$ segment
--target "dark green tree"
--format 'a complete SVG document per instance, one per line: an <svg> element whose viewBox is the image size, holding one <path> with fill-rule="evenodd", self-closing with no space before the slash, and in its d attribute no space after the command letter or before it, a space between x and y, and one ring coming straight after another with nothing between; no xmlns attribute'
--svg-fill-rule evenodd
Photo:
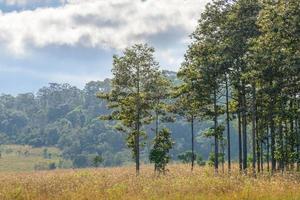
<svg viewBox="0 0 300 200"><path fill-rule="evenodd" d="M173 142L171 138L171 134L169 130L165 128L163 128L163 129L159 131L157 135L155 137L153 142L153 146L150 152L149 158L150 162L155 164L155 170L157 170L160 174L161 172L165 173L166 169L166 165L167 165L170 159L169 152L173 145Z"/></svg>

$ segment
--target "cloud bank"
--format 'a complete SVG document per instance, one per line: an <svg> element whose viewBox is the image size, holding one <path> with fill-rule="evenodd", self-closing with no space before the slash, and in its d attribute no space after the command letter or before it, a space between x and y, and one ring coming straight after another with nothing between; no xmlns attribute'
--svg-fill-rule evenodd
<svg viewBox="0 0 300 200"><path fill-rule="evenodd" d="M14 6L22 6L38 4L40 5L41 4L48 4L54 1L57 1L55 0L0 0L0 3L2 3L6 5L12 6L16 5ZM64 0L57 0L60 1L62 3L67 2Z"/></svg>
<svg viewBox="0 0 300 200"><path fill-rule="evenodd" d="M17 11L4 13L0 11L0 40L1 46L5 47L9 52L15 55L25 55L33 49L43 48L52 45L82 46L90 48L111 49L122 49L134 43L145 42L149 39L172 30L180 30L184 33L182 38L178 38L179 42L185 42L189 33L193 30L204 6L209 0L204 0L200 1L196 0L161 0L163 1L151 0L144 1L138 0L59 0L63 3L58 7L38 8L34 10ZM8 4L25 4L38 2L42 0L3 0Z"/></svg>

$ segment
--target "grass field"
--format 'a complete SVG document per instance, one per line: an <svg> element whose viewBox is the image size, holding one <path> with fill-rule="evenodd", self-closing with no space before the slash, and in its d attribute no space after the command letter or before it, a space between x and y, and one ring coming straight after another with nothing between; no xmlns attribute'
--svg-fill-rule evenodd
<svg viewBox="0 0 300 200"><path fill-rule="evenodd" d="M19 145L1 145L0 148L1 155L0 162L0 172L19 172L39 170L46 169L50 163L54 163L58 167L59 163L65 167L71 166L71 163L68 163L62 159L60 155L61 153L59 149L53 147L47 148L34 148L30 146L24 145L25 146Z"/></svg>
<svg viewBox="0 0 300 200"><path fill-rule="evenodd" d="M201 199L205 200L216 199L225 200L262 199L267 200L274 199L278 200L291 199L295 200L300 198L300 176L296 174L276 175L272 177L265 175L258 176L256 179L249 176L240 175L233 172L231 176L220 174L216 176L210 168L204 167L197 167L193 173L190 172L190 167L185 165L170 165L168 174L164 176L159 176L154 175L152 166L143 166L140 176L136 177L134 167L128 167L97 169L69 170L61 170L30 173L0 173L0 199L3 200L30 200L50 200L54 199L69 200L86 200L109 199L140 199L144 200L149 199Z"/></svg>

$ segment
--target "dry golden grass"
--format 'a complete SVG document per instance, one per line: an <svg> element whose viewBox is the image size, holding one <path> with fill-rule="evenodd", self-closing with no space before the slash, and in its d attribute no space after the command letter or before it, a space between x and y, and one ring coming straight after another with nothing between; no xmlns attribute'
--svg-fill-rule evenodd
<svg viewBox="0 0 300 200"><path fill-rule="evenodd" d="M59 155L62 153L58 149L53 147L47 147L48 153L51 153L52 157L47 159L43 158L43 150L46 148L34 148L30 146L24 145L1 145L0 148L1 153L0 162L0 172L22 172L27 171L25 172L34 171L35 164L36 165L40 163L48 164L50 163L54 163L58 164L58 163L60 159ZM24 152L28 152L28 155L25 155ZM69 166L71 166L70 163Z"/></svg>
<svg viewBox="0 0 300 200"><path fill-rule="evenodd" d="M193 173L190 172L190 167L185 165L170 165L167 175L158 177L154 175L152 166L143 166L141 172L140 176L136 177L134 167L127 167L100 169L68 170L60 170L48 172L22 173L0 173L0 200L21 200L25 199L42 200L50 200L54 199L67 200L127 199L140 199L144 200L149 199L202 199L206 200L215 199L229 200L256 199L262 199L266 200L273 199L279 200L290 199L300 199L300 178L298 174L288 175L276 175L272 177L265 175L258 176L257 179L235 173L230 176L220 174L216 177L211 169L206 167L196 167Z"/></svg>

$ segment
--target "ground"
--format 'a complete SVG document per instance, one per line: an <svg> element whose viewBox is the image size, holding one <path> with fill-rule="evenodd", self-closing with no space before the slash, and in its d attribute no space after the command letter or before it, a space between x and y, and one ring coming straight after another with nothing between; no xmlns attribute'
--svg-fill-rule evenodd
<svg viewBox="0 0 300 200"><path fill-rule="evenodd" d="M34 148L30 146L24 145L1 145L0 150L0 172L24 172L42 170L48 169L50 164L54 163L56 168L59 167L71 167L72 163L63 159L62 159L60 150L56 148L52 147L46 148Z"/></svg>
<svg viewBox="0 0 300 200"><path fill-rule="evenodd" d="M240 175L235 169L231 175L219 173L219 175L215 175L212 169L208 167L196 167L193 173L190 170L190 165L176 165L168 166L169 172L165 175L158 176L153 173L153 166L143 166L139 176L135 176L134 166L114 168L85 169L79 170L61 170L37 172L17 173L0 173L0 199L9 200L21 200L25 199L36 200L71 200L122 199L131 200L140 199L144 200L151 199L201 199L205 200L216 199L228 200L257 199L262 199L267 200L274 199L278 200L291 199L300 199L300 177L297 173L271 176L267 174L259 175L256 179L249 175Z"/></svg>

